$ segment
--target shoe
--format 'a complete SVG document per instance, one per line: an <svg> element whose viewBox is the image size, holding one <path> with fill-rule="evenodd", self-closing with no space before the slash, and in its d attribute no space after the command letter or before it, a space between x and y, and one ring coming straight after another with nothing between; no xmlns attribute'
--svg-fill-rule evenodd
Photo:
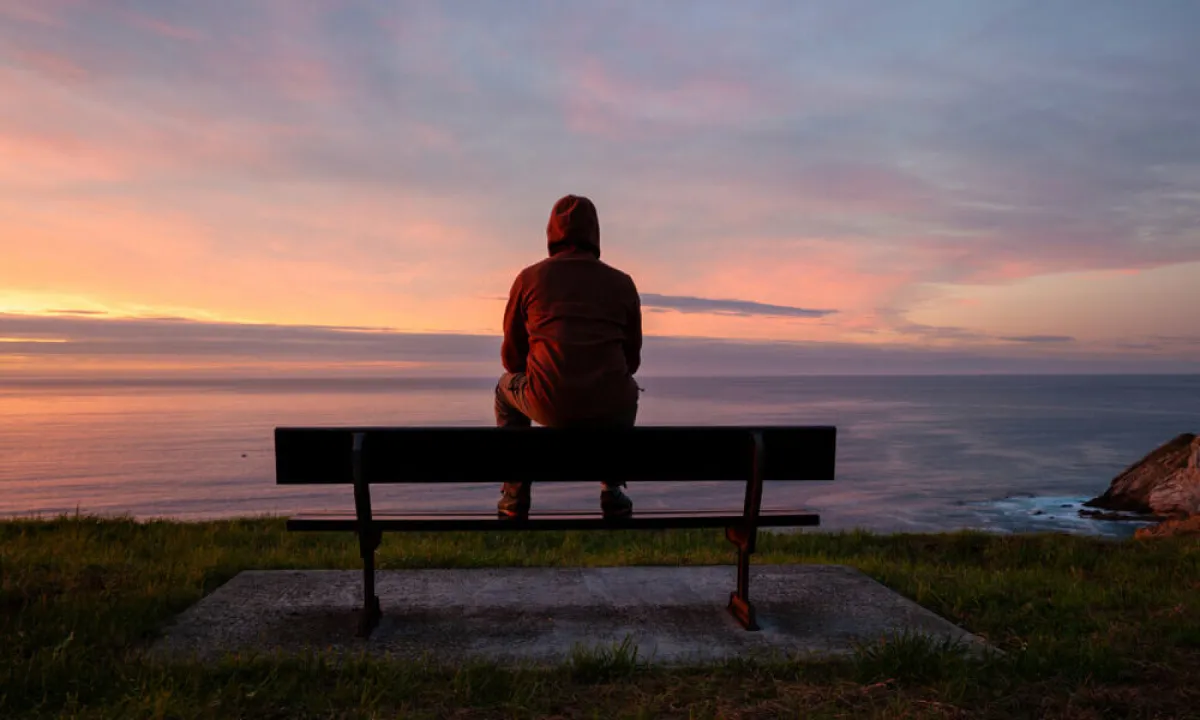
<svg viewBox="0 0 1200 720"><path fill-rule="evenodd" d="M632 500L618 487L607 487L602 490L600 499L603 516L608 519L617 519L632 516L633 506Z"/></svg>
<svg viewBox="0 0 1200 720"><path fill-rule="evenodd" d="M506 519L527 519L531 504L531 497L529 483L504 483L501 495L497 508L499 517Z"/></svg>

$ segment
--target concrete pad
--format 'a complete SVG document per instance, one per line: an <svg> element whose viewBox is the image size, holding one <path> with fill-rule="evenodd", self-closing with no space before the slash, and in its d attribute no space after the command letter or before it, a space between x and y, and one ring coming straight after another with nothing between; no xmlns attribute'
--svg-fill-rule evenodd
<svg viewBox="0 0 1200 720"><path fill-rule="evenodd" d="M753 566L750 595L758 610L761 632L745 632L724 609L736 580L733 566L385 570L378 573L377 587L384 618L368 640L354 637L360 603L362 572L324 570L243 572L180 615L151 651L159 657L212 659L225 653L318 651L433 658L453 662L472 658L540 663L568 660L576 648L614 647L628 638L638 647L639 658L662 663L699 663L754 656L830 657L852 652L855 644L906 632L965 642L970 648L983 649L982 641L852 568L833 565Z"/></svg>

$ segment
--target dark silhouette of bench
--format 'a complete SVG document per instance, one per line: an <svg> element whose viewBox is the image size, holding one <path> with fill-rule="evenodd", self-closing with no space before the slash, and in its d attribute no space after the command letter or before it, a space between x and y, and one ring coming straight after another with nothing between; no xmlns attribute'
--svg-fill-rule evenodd
<svg viewBox="0 0 1200 720"><path fill-rule="evenodd" d="M364 606L359 621L359 636L368 637L380 619L381 609L375 591L375 553L384 532L575 530L725 528L725 537L737 547L737 586L727 608L747 631L759 629L749 595L749 563L760 527L818 526L819 515L810 511L761 511L764 481L834 480L836 437L835 427L679 427L643 426L629 429L491 428L276 428L275 433L276 480L279 485L353 484L355 515L320 514L293 516L286 522L289 531L337 531L357 533L364 565ZM525 520L499 519L495 513L430 513L374 514L369 486L379 484L496 483L527 481L538 482L742 481L746 484L743 511L638 511L632 517L608 521L599 512L538 514L536 499L532 514Z"/></svg>

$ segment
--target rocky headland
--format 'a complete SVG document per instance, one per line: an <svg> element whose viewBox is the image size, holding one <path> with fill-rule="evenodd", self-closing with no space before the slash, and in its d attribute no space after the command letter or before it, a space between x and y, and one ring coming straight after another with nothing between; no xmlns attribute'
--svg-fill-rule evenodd
<svg viewBox="0 0 1200 720"><path fill-rule="evenodd" d="M1104 494L1085 503L1090 510L1081 511L1083 515L1100 518L1122 516L1157 520L1160 524L1138 530L1139 537L1200 533L1200 437L1191 433L1184 433L1167 442L1118 475Z"/></svg>

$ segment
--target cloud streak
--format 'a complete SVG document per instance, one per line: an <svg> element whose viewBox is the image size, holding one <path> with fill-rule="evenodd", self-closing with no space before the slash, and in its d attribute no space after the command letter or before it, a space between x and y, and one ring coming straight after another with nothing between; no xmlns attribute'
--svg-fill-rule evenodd
<svg viewBox="0 0 1200 720"><path fill-rule="evenodd" d="M1025 336L1003 336L998 339L1008 342L1035 344L1057 344L1074 342L1075 338L1069 336L1053 335L1029 335Z"/></svg>
<svg viewBox="0 0 1200 720"><path fill-rule="evenodd" d="M641 293L642 307L672 310L685 313L710 313L743 316L752 316L798 318L820 318L835 314L836 310L812 309L732 299L715 299L687 296L673 296L650 293Z"/></svg>

